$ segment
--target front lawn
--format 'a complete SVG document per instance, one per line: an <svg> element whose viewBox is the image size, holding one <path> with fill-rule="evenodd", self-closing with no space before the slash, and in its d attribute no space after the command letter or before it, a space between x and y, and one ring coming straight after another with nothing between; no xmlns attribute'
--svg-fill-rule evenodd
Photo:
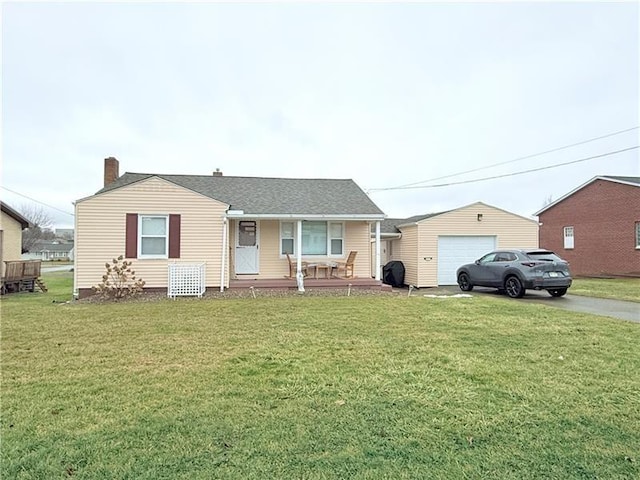
<svg viewBox="0 0 640 480"><path fill-rule="evenodd" d="M570 294L586 296L592 297L640 302L640 278L575 278L569 291Z"/></svg>
<svg viewBox="0 0 640 480"><path fill-rule="evenodd" d="M640 478L640 349L640 325L481 295L470 299L430 299L419 296L302 297L210 300L184 300L113 304L60 304L69 286L67 273L48 280L52 294L11 295L2 299L2 361L1 478L155 479L268 478L342 479L347 478L492 478L506 479Z"/></svg>

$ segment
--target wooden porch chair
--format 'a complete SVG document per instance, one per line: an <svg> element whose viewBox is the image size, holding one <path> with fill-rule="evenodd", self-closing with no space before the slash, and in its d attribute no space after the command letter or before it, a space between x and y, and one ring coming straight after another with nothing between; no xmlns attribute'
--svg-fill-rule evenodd
<svg viewBox="0 0 640 480"><path fill-rule="evenodd" d="M297 271L297 261L291 259L290 255L287 252L286 256L288 261L289 267L289 278L295 278ZM301 270L305 278L308 274L308 262L303 261L301 264Z"/></svg>
<svg viewBox="0 0 640 480"><path fill-rule="evenodd" d="M336 268L336 274L342 270L344 270L344 278L352 278L354 275L354 264L357 253L357 251L351 251L348 256L345 262L339 262Z"/></svg>

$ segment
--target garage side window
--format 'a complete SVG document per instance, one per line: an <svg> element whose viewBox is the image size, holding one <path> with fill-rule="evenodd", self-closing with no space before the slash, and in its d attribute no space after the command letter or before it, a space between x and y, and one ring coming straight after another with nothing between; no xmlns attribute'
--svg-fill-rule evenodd
<svg viewBox="0 0 640 480"><path fill-rule="evenodd" d="M635 225L635 238L636 248L639 249L640 249L640 222L636 222Z"/></svg>
<svg viewBox="0 0 640 480"><path fill-rule="evenodd" d="M564 227L564 248L567 249L573 249L574 247L574 227L572 226L568 226Z"/></svg>

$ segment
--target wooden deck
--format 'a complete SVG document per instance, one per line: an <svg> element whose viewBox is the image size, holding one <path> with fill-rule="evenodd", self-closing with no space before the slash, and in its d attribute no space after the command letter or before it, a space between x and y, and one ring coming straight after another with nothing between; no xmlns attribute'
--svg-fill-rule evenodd
<svg viewBox="0 0 640 480"><path fill-rule="evenodd" d="M44 293L48 290L40 278L41 270L41 260L30 260L28 261L5 261L5 274L1 279L0 294L23 292L34 292L36 288L40 288Z"/></svg>
<svg viewBox="0 0 640 480"><path fill-rule="evenodd" d="M352 288L377 289L384 290L392 288L390 286L383 283L372 278L318 278L308 277L304 279L304 288L347 288L350 284ZM229 289L258 288L289 289L297 289L297 283L295 279L287 277L279 279L231 279L229 285Z"/></svg>

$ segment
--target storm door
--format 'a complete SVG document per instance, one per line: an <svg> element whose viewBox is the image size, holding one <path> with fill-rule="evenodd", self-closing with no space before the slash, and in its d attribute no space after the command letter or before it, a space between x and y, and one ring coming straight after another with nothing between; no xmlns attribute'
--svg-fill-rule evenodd
<svg viewBox="0 0 640 480"><path fill-rule="evenodd" d="M237 221L236 238L235 261L235 274L259 274L259 264L258 225L256 221Z"/></svg>

